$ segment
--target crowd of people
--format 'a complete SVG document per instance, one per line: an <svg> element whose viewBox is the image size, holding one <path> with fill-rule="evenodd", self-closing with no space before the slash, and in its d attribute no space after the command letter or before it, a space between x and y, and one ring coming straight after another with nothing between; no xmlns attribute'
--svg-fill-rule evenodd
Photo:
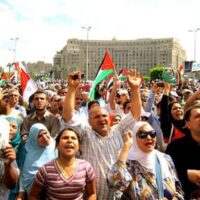
<svg viewBox="0 0 200 200"><path fill-rule="evenodd" d="M200 92L198 83L182 81L175 84L164 81L153 80L149 83L142 82L142 75L135 70L128 70L126 79L120 80L117 75L113 75L113 86L108 88L108 80L103 80L96 88L96 99L90 99L88 85L84 85L79 72L71 72L68 76L65 84L52 83L40 88L29 98L29 102L24 102L20 92L20 85L7 84L0 92L0 141L1 148L0 157L0 200L42 200L46 199L51 200L82 199L97 200L137 200L176 199L181 200L200 199ZM8 141L4 140L2 136L7 136Z"/></svg>

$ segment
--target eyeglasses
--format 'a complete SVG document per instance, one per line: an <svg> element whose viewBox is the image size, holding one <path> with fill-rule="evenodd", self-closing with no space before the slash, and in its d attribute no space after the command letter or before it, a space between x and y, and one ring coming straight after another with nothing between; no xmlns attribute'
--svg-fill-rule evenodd
<svg viewBox="0 0 200 200"><path fill-rule="evenodd" d="M156 136L156 132L153 130L149 131L140 131L137 133L137 137L141 138L139 139L143 139L147 138L148 134L151 138L155 138Z"/></svg>

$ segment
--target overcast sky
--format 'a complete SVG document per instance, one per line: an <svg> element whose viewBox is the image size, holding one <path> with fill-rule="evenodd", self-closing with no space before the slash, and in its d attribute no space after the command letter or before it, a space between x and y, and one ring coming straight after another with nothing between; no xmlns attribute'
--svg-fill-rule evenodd
<svg viewBox="0 0 200 200"><path fill-rule="evenodd" d="M115 38L120 40L144 38L152 38L175 37L179 39L183 47L187 53L188 60L194 59L194 29L200 28L200 0L99 0L23 0L0 0L0 66L4 66L9 62L14 61L14 50L15 40L10 39L20 38L16 41L16 57L18 61L35 62L42 59L46 62L53 62L53 57L57 51L61 50L70 38L86 39L86 30L81 29L81 26L92 27L89 33L89 39L108 40ZM200 30L196 34L196 60L200 60ZM193 30L193 32L189 32L188 30Z"/></svg>

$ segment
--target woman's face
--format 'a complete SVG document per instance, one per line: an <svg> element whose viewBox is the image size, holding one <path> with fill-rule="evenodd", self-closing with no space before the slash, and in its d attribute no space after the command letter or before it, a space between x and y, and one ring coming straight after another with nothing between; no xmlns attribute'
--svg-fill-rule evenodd
<svg viewBox="0 0 200 200"><path fill-rule="evenodd" d="M38 144L40 146L45 147L49 145L50 143L50 133L48 131L44 130L40 130L40 131L37 138Z"/></svg>
<svg viewBox="0 0 200 200"><path fill-rule="evenodd" d="M15 135L17 132L17 126L15 122L13 121L9 121L10 128L9 139L9 140L13 140L12 139Z"/></svg>
<svg viewBox="0 0 200 200"><path fill-rule="evenodd" d="M69 130L65 130L62 134L60 138L60 140L58 144L57 145L58 150L61 156L68 158L70 158L74 156L75 156L79 149L79 143L77 135L73 131Z"/></svg>
<svg viewBox="0 0 200 200"><path fill-rule="evenodd" d="M113 125L119 124L120 120L121 122L121 117L117 115L113 118Z"/></svg>
<svg viewBox="0 0 200 200"><path fill-rule="evenodd" d="M184 112L183 109L179 103L174 103L172 106L171 110L171 114L174 119L177 120L182 120L184 116Z"/></svg>
<svg viewBox="0 0 200 200"><path fill-rule="evenodd" d="M155 148L156 144L156 137L155 133L156 134L154 130L150 125L143 125L138 131L136 134L136 137L137 143L140 149L141 150L146 153L149 153L150 152Z"/></svg>

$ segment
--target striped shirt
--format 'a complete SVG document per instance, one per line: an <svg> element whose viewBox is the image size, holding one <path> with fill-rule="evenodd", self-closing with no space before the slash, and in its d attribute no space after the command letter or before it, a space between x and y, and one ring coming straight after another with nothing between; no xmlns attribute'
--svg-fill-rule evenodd
<svg viewBox="0 0 200 200"><path fill-rule="evenodd" d="M48 163L39 169L35 177L34 182L35 183L40 186L46 189L46 196L48 200L82 200L85 189L86 184L94 181L96 177L95 178L95 173L90 163L84 160L78 159L77 160L77 165L74 174L68 179L65 178L60 172L55 160Z"/></svg>
<svg viewBox="0 0 200 200"><path fill-rule="evenodd" d="M105 137L103 137L96 132L89 126L87 124L83 123L74 116L72 118L69 122L65 123L62 119L61 122L61 128L69 127L73 127L77 129L79 133L81 141L80 148L82 153L81 158L91 163L96 173L97 179L97 198L100 200L108 200L113 199L114 194L112 189L108 188L106 181L106 177L111 167L115 162L118 159L119 153L123 145L123 141L122 136L125 131L132 128L134 124L134 120L132 115L130 112L118 125L111 127L109 135Z"/></svg>

